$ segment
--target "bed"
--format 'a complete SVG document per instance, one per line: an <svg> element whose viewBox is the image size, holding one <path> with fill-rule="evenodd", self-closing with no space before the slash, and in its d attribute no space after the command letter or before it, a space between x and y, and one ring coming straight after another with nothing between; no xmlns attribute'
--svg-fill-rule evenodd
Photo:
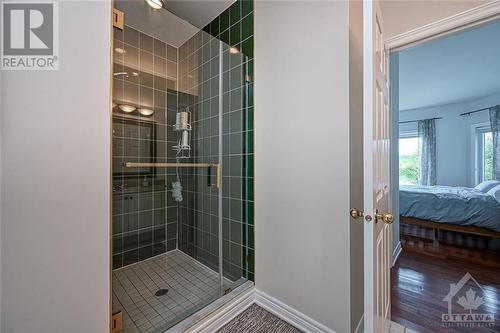
<svg viewBox="0 0 500 333"><path fill-rule="evenodd" d="M410 224L437 229L448 230L500 238L500 202L489 194L473 188L442 186L401 185L399 194L400 202L400 222Z"/></svg>

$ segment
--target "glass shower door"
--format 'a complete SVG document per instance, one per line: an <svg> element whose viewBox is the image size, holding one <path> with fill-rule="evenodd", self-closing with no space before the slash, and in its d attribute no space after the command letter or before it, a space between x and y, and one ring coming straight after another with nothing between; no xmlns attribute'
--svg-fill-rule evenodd
<svg viewBox="0 0 500 333"><path fill-rule="evenodd" d="M164 29L151 30L151 25L135 16L144 9L145 1L116 1L115 5L125 12L125 26L123 30L116 29L114 34L113 117L113 313L121 313L124 325L123 332L161 332L181 321L248 280L253 280L253 48L253 4L249 1L237 1L211 23L178 46L166 44ZM164 12L146 9L151 21L162 22L156 17Z"/></svg>

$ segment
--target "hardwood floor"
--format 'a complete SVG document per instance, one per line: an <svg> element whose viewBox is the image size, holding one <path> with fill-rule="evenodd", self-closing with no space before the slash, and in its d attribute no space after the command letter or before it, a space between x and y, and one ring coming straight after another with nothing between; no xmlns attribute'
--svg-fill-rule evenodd
<svg viewBox="0 0 500 333"><path fill-rule="evenodd" d="M407 235L401 237L403 252L391 272L392 306L391 312L393 321L419 333L436 332L460 333L465 332L483 332L487 333L500 332L500 240L483 239L475 237L463 239L462 235L451 233L442 233L439 245L434 246L432 240L423 238L425 232L421 232L419 237ZM450 284L457 284L468 271L483 289L478 288L471 278L452 298L452 313L469 313L457 302L460 296L466 296L466 292L470 289L476 291L476 298L482 296L484 303L476 310L471 313L489 313L494 315L495 322L485 327L443 327L441 315L448 313L448 303L443 300L450 291Z"/></svg>

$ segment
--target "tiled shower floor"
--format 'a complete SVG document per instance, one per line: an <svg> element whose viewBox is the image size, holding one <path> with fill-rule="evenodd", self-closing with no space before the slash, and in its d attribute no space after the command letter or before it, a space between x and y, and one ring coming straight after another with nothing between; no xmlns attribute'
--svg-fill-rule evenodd
<svg viewBox="0 0 500 333"><path fill-rule="evenodd" d="M113 312L122 311L123 315L124 333L152 333L168 327L201 308L219 297L220 293L218 274L179 250L174 250L129 266L118 269L113 271ZM155 296L155 292L161 288L168 288L168 294L161 296Z"/></svg>

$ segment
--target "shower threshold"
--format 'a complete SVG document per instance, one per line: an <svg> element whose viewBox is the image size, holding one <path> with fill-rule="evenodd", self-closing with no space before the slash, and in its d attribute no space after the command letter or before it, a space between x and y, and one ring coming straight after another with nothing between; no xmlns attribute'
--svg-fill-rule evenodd
<svg viewBox="0 0 500 333"><path fill-rule="evenodd" d="M232 292L220 298L219 275L214 271L183 252L179 250L174 250L113 271L113 313L122 311L123 317L123 333L155 333L164 332L171 327L176 332L180 332L202 319L204 313L225 299L230 300ZM223 290L234 289L246 282L243 278L234 282L224 278ZM160 289L164 291L158 296L156 295ZM179 326L184 328L179 331Z"/></svg>

